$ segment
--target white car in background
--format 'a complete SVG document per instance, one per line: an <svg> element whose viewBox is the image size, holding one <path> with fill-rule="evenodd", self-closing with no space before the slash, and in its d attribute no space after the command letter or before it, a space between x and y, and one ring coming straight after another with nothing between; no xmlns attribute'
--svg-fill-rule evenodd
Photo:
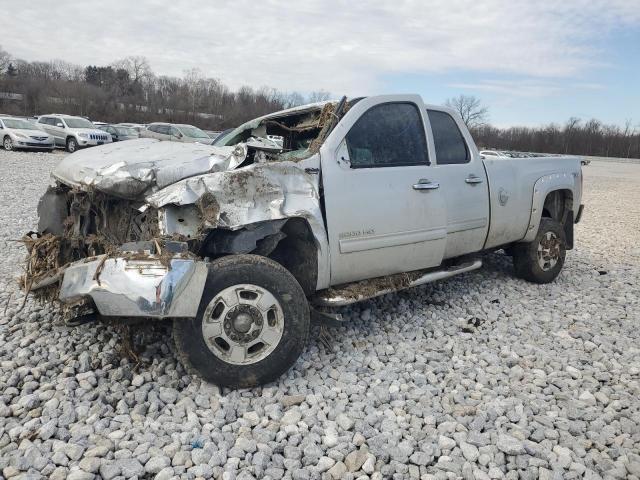
<svg viewBox="0 0 640 480"><path fill-rule="evenodd" d="M186 124L175 124L157 122L149 124L146 129L140 132L140 136L144 138L154 138L160 140L173 141L185 143L200 143L210 145L213 141L204 131L194 126Z"/></svg>
<svg viewBox="0 0 640 480"><path fill-rule="evenodd" d="M112 138L110 134L97 128L93 123L85 118L76 116L55 114L40 116L36 124L39 128L54 137L55 145L66 148L68 152L72 153L81 148L105 144L112 143Z"/></svg>
<svg viewBox="0 0 640 480"><path fill-rule="evenodd" d="M52 151L55 147L54 138L46 132L44 132L32 123L26 120L19 118L7 116L0 116L0 140L5 150L9 151L17 149L35 149Z"/></svg>

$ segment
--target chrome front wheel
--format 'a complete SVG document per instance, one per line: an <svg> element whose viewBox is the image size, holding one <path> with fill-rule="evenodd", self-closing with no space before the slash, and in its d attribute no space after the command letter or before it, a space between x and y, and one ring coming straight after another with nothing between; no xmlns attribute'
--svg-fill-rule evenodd
<svg viewBox="0 0 640 480"><path fill-rule="evenodd" d="M303 350L309 331L309 308L304 291L294 276L281 265L271 259L255 255L230 255L212 261L208 266L209 271L196 317L192 319L175 319L173 332L177 353L183 365L209 381L221 386L246 388L267 383L276 379L292 366Z"/></svg>
<svg viewBox="0 0 640 480"><path fill-rule="evenodd" d="M13 150L13 145L12 141L10 137L6 137L4 140L3 144L6 151L10 151Z"/></svg>
<svg viewBox="0 0 640 480"><path fill-rule="evenodd" d="M281 340L284 328L284 315L281 305L271 292L264 288L253 284L241 284L226 288L216 295L206 308L202 324L202 333L206 343L211 352L223 361L235 365L246 365L255 363L269 356L275 349Z"/></svg>

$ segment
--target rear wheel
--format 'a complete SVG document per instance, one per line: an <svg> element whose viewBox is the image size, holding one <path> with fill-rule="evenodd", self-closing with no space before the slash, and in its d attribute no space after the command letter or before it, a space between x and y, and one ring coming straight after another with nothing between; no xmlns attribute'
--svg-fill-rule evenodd
<svg viewBox="0 0 640 480"><path fill-rule="evenodd" d="M75 138L72 137L68 139L66 145L66 150L71 153L75 152L76 151L78 147L77 142Z"/></svg>
<svg viewBox="0 0 640 480"><path fill-rule="evenodd" d="M513 258L515 273L519 277L532 282L542 284L552 282L559 274L563 267L566 255L566 239L564 231L560 223L550 218L542 218L537 235L532 242L515 244L513 248Z"/></svg>
<svg viewBox="0 0 640 480"><path fill-rule="evenodd" d="M13 144L11 138L8 136L6 136L3 141L4 150L9 151L13 150Z"/></svg>
<svg viewBox="0 0 640 480"><path fill-rule="evenodd" d="M294 277L279 264L267 258L254 255L232 255L212 262L196 319L174 319L174 339L181 362L207 380L218 385L236 388L251 387L275 380L293 365L303 350L309 332L309 309L304 292Z"/></svg>

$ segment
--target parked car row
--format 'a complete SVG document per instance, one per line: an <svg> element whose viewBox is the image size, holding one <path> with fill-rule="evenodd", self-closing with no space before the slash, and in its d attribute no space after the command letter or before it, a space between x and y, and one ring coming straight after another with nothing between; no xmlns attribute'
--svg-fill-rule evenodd
<svg viewBox="0 0 640 480"><path fill-rule="evenodd" d="M18 117L7 115L0 115L0 143L6 150L23 149L35 149L52 151L56 147L65 148L68 152L73 152L81 148L140 138L154 138L160 140L194 143L212 144L223 132L213 131L206 132L192 125L157 122L148 125L133 123L110 124L105 122L93 122L84 117L59 114L48 114L36 117Z"/></svg>

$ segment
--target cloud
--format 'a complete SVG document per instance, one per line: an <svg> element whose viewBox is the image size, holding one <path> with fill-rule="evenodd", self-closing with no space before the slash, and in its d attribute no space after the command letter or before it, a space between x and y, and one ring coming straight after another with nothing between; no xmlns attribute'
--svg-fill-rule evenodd
<svg viewBox="0 0 640 480"><path fill-rule="evenodd" d="M49 1L42 0L20 1L4 0L11 19L3 23L2 46L13 54L28 60L59 58L79 64L105 64L129 55L145 55L158 74L181 75L184 70L196 67L234 87L246 84L254 86L268 85L285 90L311 91L321 88L335 93L368 94L381 88L381 78L385 75L419 74L468 71L484 74L512 74L540 78L574 77L589 69L604 64L606 59L598 47L607 34L620 27L640 25L640 2L636 0L542 0L535 2L512 0L451 0L447 2L413 0L354 2L343 0L311 0L300 2L265 0L259 2L244 0L207 2L111 0L96 6L60 0L53 9ZM520 90L532 94L553 88L533 82ZM485 87L515 91L506 84Z"/></svg>
<svg viewBox="0 0 640 480"><path fill-rule="evenodd" d="M536 79L508 80L500 80L492 79L471 83L453 83L448 85L449 87L464 90L468 90L492 93L516 97L544 97L562 94L570 90L601 90L605 88L603 84L578 82L571 83L557 81L541 80Z"/></svg>

